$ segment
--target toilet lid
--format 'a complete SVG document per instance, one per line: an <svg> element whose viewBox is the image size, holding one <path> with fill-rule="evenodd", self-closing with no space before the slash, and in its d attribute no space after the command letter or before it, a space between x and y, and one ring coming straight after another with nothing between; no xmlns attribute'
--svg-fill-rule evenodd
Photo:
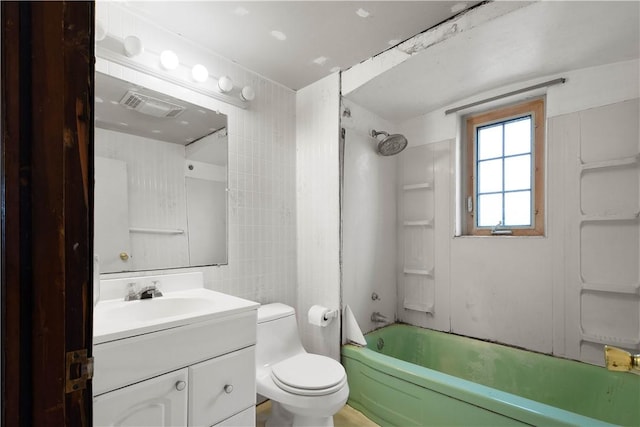
<svg viewBox="0 0 640 427"><path fill-rule="evenodd" d="M271 368L272 379L281 388L292 393L308 395L329 394L342 387L346 381L346 376L345 371L341 364L328 357L314 354L302 353L274 364Z"/></svg>

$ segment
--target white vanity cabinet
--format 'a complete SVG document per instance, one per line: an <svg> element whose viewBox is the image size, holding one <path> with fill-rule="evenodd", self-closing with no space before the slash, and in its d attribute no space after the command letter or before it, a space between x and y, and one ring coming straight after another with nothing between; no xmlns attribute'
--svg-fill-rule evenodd
<svg viewBox="0 0 640 427"><path fill-rule="evenodd" d="M212 301L222 307L219 311L183 324L166 325L152 331L127 336L110 332L94 338L93 419L95 426L251 426L255 424L255 354L257 303L213 292ZM179 301L178 297L165 293L165 301Z"/></svg>
<svg viewBox="0 0 640 427"><path fill-rule="evenodd" d="M212 426L216 425L228 427L237 426L252 426L255 422L255 356L254 345L191 366L96 396L93 401L94 426L117 426L128 427L151 426Z"/></svg>

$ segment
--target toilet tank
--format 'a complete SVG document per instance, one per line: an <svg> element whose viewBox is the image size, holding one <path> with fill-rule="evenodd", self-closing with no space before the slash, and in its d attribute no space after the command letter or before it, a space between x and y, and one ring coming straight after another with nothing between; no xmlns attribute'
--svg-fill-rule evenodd
<svg viewBox="0 0 640 427"><path fill-rule="evenodd" d="M279 303L265 304L259 307L257 317L257 330L256 357L257 367L261 367L269 364L273 364L299 353L305 352L300 340L296 320L295 311L292 307Z"/></svg>

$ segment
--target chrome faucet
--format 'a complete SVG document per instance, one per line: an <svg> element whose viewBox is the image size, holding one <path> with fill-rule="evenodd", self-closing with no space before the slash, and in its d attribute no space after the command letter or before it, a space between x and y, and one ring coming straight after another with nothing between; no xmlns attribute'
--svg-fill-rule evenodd
<svg viewBox="0 0 640 427"><path fill-rule="evenodd" d="M145 286L139 290L137 288L137 284L134 282L128 284L128 292L125 297L125 301L131 301L136 300L149 299L163 296L162 292L158 289L158 281L153 281L152 285Z"/></svg>
<svg viewBox="0 0 640 427"><path fill-rule="evenodd" d="M387 323L387 317L383 315L379 312L373 312L371 316L371 321L377 323Z"/></svg>

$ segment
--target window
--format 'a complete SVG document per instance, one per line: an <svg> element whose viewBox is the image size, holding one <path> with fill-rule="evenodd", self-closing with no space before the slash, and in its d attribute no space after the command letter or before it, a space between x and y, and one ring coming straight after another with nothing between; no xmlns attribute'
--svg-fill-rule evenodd
<svg viewBox="0 0 640 427"><path fill-rule="evenodd" d="M466 120L467 145L466 150L467 179L466 198L466 234L475 235L544 235L544 99L530 101L470 116Z"/></svg>

